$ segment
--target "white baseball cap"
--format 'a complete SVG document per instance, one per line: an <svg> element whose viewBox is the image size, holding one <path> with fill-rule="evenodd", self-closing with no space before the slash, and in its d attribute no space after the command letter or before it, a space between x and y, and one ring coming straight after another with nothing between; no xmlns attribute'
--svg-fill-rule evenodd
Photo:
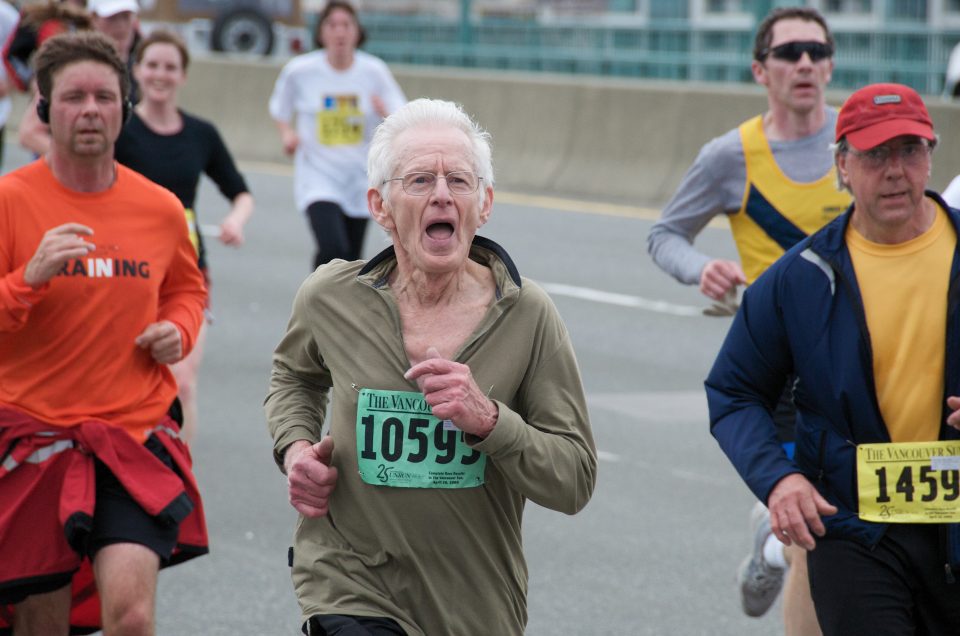
<svg viewBox="0 0 960 636"><path fill-rule="evenodd" d="M88 9L91 13L103 18L107 18L123 12L128 12L139 13L139 6L137 0L89 0L88 5Z"/></svg>

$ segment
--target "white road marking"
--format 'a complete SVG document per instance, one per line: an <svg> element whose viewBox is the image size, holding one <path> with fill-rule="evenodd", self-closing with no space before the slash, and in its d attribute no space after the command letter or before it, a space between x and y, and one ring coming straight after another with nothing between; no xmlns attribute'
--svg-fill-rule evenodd
<svg viewBox="0 0 960 636"><path fill-rule="evenodd" d="M621 458L616 454L600 450L598 450L597 453L598 460L603 461L614 463L619 462Z"/></svg>
<svg viewBox="0 0 960 636"><path fill-rule="evenodd" d="M550 294L575 298L600 303L641 309L654 312L678 316L703 316L703 307L676 304L658 300L654 300L641 297L617 293L607 292L590 288L580 287L563 284L537 281L539 285Z"/></svg>

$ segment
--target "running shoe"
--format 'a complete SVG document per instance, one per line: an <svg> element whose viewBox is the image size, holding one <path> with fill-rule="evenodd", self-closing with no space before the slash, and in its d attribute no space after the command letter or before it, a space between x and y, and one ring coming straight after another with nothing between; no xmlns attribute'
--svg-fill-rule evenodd
<svg viewBox="0 0 960 636"><path fill-rule="evenodd" d="M759 617L764 615L774 603L783 585L785 569L773 566L766 562L763 557L763 550L767 537L771 535L769 512L763 504L758 502L751 512L750 524L754 539L753 550L741 564L738 572L737 579L740 586L742 607L745 614L752 617Z"/></svg>

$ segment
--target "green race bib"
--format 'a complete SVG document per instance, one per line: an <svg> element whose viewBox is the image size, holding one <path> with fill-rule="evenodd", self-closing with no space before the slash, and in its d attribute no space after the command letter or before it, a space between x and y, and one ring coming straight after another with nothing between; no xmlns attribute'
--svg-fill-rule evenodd
<svg viewBox="0 0 960 636"><path fill-rule="evenodd" d="M365 483L382 486L416 488L468 488L484 484L486 455L469 447L464 440L464 434L448 420L441 421L433 415L422 393L363 389L359 392L356 429L357 453L360 476Z"/></svg>

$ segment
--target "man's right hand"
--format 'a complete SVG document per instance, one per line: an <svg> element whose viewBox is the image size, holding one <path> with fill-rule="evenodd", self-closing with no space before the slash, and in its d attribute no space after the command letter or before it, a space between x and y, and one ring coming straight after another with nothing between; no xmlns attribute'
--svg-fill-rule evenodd
<svg viewBox="0 0 960 636"><path fill-rule="evenodd" d="M733 289L738 285L746 285L746 277L739 263L728 260L715 259L708 262L701 271L700 282L700 292L715 300L721 300L729 290Z"/></svg>
<svg viewBox="0 0 960 636"><path fill-rule="evenodd" d="M284 469L288 478L289 502L301 514L311 519L327 515L329 499L335 487L338 475L338 470L330 465L334 444L332 438L328 436L313 445L303 440L296 441L287 448L284 458Z"/></svg>
<svg viewBox="0 0 960 636"><path fill-rule="evenodd" d="M826 529L821 519L822 516L837 514L837 508L828 502L805 476L794 472L782 478L774 487L768 497L771 531L785 545L796 544L808 551L814 549L816 545L814 535L818 537L824 536Z"/></svg>
<svg viewBox="0 0 960 636"><path fill-rule="evenodd" d="M46 231L34 255L27 264L24 273L24 281L35 289L40 288L55 276L68 260L85 256L96 249L95 245L84 240L82 236L91 236L93 232L92 228L76 223L67 223Z"/></svg>

